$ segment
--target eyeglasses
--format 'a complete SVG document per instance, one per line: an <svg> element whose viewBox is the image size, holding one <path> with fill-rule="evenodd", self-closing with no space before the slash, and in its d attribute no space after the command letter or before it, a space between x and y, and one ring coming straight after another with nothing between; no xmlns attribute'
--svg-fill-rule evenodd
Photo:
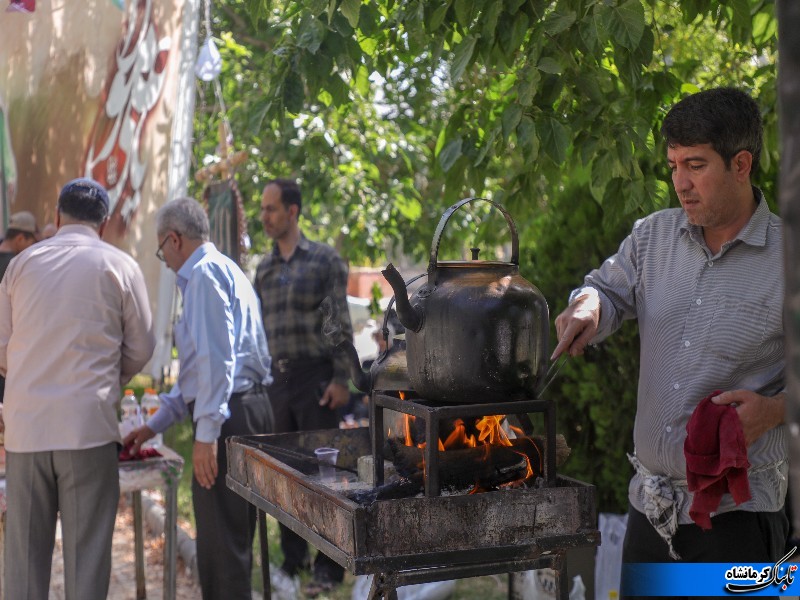
<svg viewBox="0 0 800 600"><path fill-rule="evenodd" d="M158 260L162 262L166 262L165 257L163 251L163 247L169 238L169 233L173 233L180 238L182 234L175 231L171 231L167 233L164 239L159 246L155 254Z"/></svg>

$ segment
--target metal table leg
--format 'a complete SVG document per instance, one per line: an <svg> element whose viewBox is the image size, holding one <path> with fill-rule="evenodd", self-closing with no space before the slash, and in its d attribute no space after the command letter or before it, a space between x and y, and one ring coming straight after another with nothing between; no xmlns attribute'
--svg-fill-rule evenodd
<svg viewBox="0 0 800 600"><path fill-rule="evenodd" d="M136 589L136 599L141 600L146 599L145 574L144 569L143 524L142 503L141 491L136 491L132 492L134 537L135 567Z"/></svg>
<svg viewBox="0 0 800 600"><path fill-rule="evenodd" d="M398 600L398 595L395 586L387 582L385 574L381 573L373 576L372 584L368 596L368 600Z"/></svg>
<svg viewBox="0 0 800 600"><path fill-rule="evenodd" d="M176 579L177 539L177 494L178 478L175 478L165 486L166 497L165 502L164 543L164 554L163 558L164 566L163 595L164 600L175 600L177 584Z"/></svg>
<svg viewBox="0 0 800 600"><path fill-rule="evenodd" d="M271 587L270 570L266 515L264 511L257 509L257 520L258 532L261 555L261 564L263 587L264 592L263 595L264 600L271 600Z"/></svg>

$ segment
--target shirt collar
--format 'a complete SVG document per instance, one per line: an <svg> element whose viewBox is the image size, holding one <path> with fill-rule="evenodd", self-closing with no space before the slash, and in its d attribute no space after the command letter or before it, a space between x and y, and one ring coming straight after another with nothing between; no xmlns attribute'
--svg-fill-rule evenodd
<svg viewBox="0 0 800 600"><path fill-rule="evenodd" d="M71 224L66 224L61 226L56 232L53 237L60 236L67 234L79 234L88 236L96 239L100 239L98 232L93 228L87 225L76 223Z"/></svg>
<svg viewBox="0 0 800 600"><path fill-rule="evenodd" d="M306 238L302 232L300 232L300 236L296 247L290 259L296 255L298 250L307 253L310 249L311 245L310 241ZM273 242L272 253L273 257L279 260L282 260L277 242Z"/></svg>
<svg viewBox="0 0 800 600"><path fill-rule="evenodd" d="M206 256L216 249L212 242L205 242L198 247L187 259L177 272L177 283L183 293L193 270L196 265Z"/></svg>
<svg viewBox="0 0 800 600"><path fill-rule="evenodd" d="M741 241L751 246L762 247L766 245L767 231L770 218L770 211L762 192L758 187L752 187L757 204L756 210L746 225L740 230L735 239L724 246L729 246L735 241ZM686 233L695 241L704 245L703 231L701 226L690 224L684 212L679 230L682 234Z"/></svg>

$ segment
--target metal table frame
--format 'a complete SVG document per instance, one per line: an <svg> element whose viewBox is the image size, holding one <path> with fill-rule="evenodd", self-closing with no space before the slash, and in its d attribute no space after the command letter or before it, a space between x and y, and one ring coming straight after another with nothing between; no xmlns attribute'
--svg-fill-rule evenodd
<svg viewBox="0 0 800 600"><path fill-rule="evenodd" d="M374 438L367 429L337 429L228 438L228 487L257 508L259 528L263 534L267 513L355 575L375 575L369 600L394 600L397 587L409 584L505 573L510 573L509 598L516 598L512 583L520 584L521 578L512 574L542 568L553 568L559 599L568 599L568 584L564 570L568 550L598 545L601 536L596 527L593 486L556 474L553 483L527 489L515 489L476 495L459 494L436 497L419 496L361 504L317 480L317 474L304 474L314 456L302 449L326 446L341 448L340 462L350 470L361 456L369 454ZM420 528L415 542L406 538L396 526L420 526L420 519L437 520L454 514L451 526L461 527L472 520L473 511L485 511L475 530L479 543L450 543L436 531ZM270 598L269 559L264 534L261 538L265 598ZM506 495L507 501L499 501L498 493Z"/></svg>

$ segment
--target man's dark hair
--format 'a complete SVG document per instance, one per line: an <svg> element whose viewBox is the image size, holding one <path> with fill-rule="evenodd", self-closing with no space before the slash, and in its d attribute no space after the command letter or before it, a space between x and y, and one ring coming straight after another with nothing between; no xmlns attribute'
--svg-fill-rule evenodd
<svg viewBox="0 0 800 600"><path fill-rule="evenodd" d="M109 201L106 190L98 183L86 178L72 180L64 186L59 196L57 208L61 213L79 221L99 225L107 218L109 209Z"/></svg>
<svg viewBox="0 0 800 600"><path fill-rule="evenodd" d="M299 186L295 180L279 178L268 181L267 185L277 185L281 190L281 201L286 208L292 205L296 205L298 208L298 215L300 214L302 207L302 203L301 192Z"/></svg>
<svg viewBox="0 0 800 600"><path fill-rule="evenodd" d="M751 175L758 170L762 148L763 128L761 115L758 104L745 92L732 88L716 88L695 93L683 99L672 107L666 116L661 128L661 133L669 145L692 146L708 143L722 158L725 164L729 168L733 157L742 150L748 150L752 155Z"/></svg>

